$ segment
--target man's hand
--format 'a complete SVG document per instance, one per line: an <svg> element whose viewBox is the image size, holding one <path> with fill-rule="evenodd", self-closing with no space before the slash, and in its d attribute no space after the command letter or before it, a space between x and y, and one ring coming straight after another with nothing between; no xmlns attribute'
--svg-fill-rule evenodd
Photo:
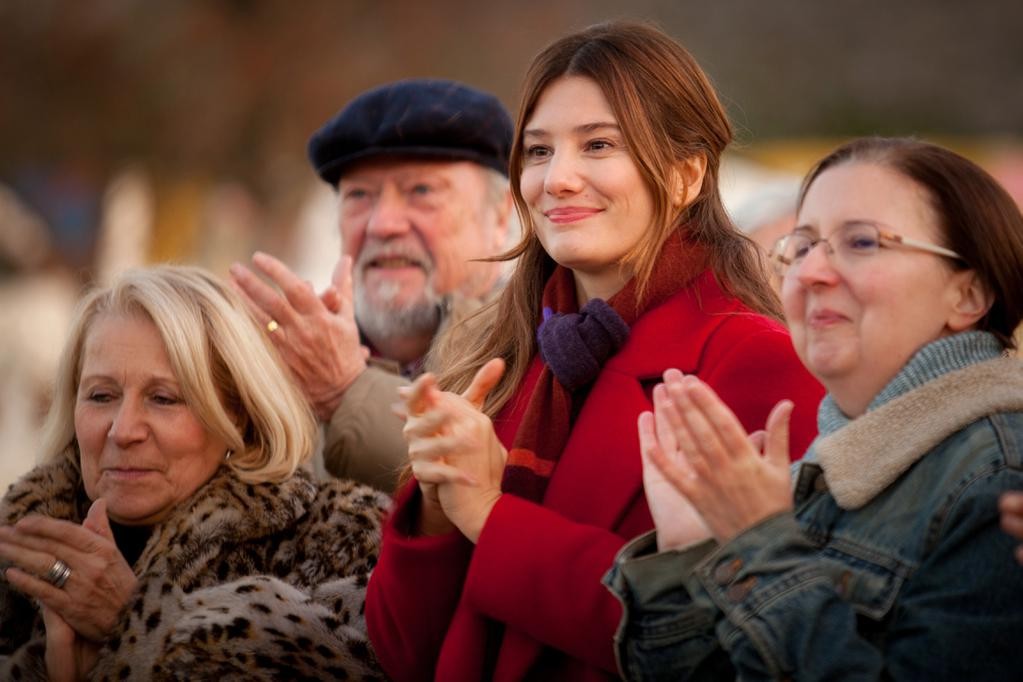
<svg viewBox="0 0 1023 682"><path fill-rule="evenodd" d="M354 316L352 281L352 259L348 256L342 257L334 271L332 285L318 297L309 282L300 279L280 261L258 251L252 258L253 267L277 285L280 293L269 286L243 265L235 263L230 270L233 282L248 302L257 320L268 332L319 419L327 422L340 403L344 392L366 368L367 350L361 346Z"/></svg>

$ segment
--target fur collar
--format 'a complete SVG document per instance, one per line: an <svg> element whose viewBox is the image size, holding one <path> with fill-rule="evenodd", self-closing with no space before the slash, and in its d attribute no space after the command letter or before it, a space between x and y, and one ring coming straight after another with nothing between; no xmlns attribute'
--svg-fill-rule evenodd
<svg viewBox="0 0 1023 682"><path fill-rule="evenodd" d="M307 472L300 470L282 483L248 484L239 480L231 471L222 467L209 482L182 503L157 527L136 567L136 572L144 571L154 560L173 562L210 547L215 547L226 541L264 537L290 527L304 514L315 500L318 488ZM89 503L82 491L82 481L78 466L65 458L37 468L11 486L0 506L0 523L11 524L27 514L40 514L81 523ZM177 541L162 547L155 540L160 537L174 537Z"/></svg>
<svg viewBox="0 0 1023 682"><path fill-rule="evenodd" d="M813 448L831 493L840 507L849 510L862 507L893 483L917 461L951 435L972 423L990 414L1023 411L1023 364L1017 358L1001 358L975 364L943 375L868 412L837 431L816 441Z"/></svg>
<svg viewBox="0 0 1023 682"><path fill-rule="evenodd" d="M36 467L11 485L0 503L0 525L11 525L24 516L31 514L37 514L80 523L84 517L79 499L81 487L81 476L77 466L67 459L62 457L54 462Z"/></svg>

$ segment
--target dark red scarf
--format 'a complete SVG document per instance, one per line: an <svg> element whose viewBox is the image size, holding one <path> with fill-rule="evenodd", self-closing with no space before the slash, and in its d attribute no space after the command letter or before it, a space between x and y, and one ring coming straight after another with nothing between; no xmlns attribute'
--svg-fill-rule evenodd
<svg viewBox="0 0 1023 682"><path fill-rule="evenodd" d="M636 300L636 279L632 279L606 303L597 300L588 302L581 312L578 308L573 274L570 269L558 265L546 284L543 295L544 319L538 332L541 356L545 362L515 434L504 472L501 490L541 503L547 486L571 432L574 420L602 366L624 344L629 328L646 310L656 307L684 288L707 267L707 259L703 247L682 241L681 231L676 230L665 242L655 264L642 302ZM525 398L521 385L507 404L512 405Z"/></svg>

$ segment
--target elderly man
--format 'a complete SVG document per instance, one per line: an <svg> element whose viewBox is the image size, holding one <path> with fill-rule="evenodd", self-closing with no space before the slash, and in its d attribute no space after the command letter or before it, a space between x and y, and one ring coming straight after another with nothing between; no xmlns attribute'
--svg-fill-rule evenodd
<svg viewBox="0 0 1023 682"><path fill-rule="evenodd" d="M436 80L404 80L374 89L358 96L314 134L309 143L309 158L320 177L337 190L342 253L331 286L319 296L277 259L258 253L253 256L252 266L279 286L280 294L240 264L230 269L235 284L247 295L319 417L327 426L323 463L330 474L358 479L391 492L406 454L400 423L389 408L397 399L396 388L422 371L422 361L439 329L484 302L501 283L501 264L476 261L506 249L513 213L506 172L513 125L497 98L456 82Z"/></svg>

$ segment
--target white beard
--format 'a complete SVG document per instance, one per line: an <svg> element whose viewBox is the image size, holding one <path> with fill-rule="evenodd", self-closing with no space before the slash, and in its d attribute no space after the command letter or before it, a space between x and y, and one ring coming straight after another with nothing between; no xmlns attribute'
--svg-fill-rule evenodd
<svg viewBox="0 0 1023 682"><path fill-rule="evenodd" d="M421 336L425 334L433 334L440 325L443 308L443 298L435 292L431 282L428 282L419 298L404 304L398 304L395 300L400 292L400 284L384 282L371 295L365 286L358 286L354 293L355 316L359 327L363 334L371 340L399 336Z"/></svg>

